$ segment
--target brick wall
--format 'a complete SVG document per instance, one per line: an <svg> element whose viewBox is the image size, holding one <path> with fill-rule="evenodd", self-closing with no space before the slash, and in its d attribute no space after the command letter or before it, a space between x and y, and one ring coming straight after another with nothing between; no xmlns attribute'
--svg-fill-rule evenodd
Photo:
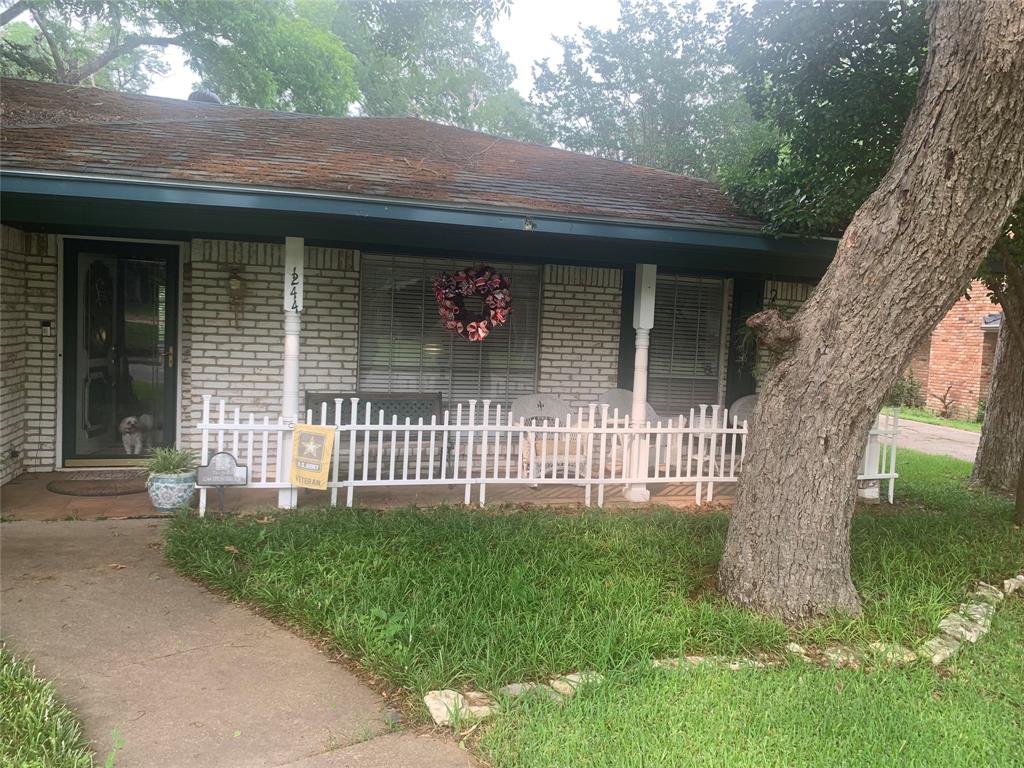
<svg viewBox="0 0 1024 768"><path fill-rule="evenodd" d="M971 286L971 299L961 298L938 324L931 335L929 363L925 393L925 407L938 413L946 409L955 418L972 419L977 415L978 402L987 394L988 374L983 376L986 332L981 328L984 316L1000 310L988 300L983 284L976 280Z"/></svg>
<svg viewBox="0 0 1024 768"><path fill-rule="evenodd" d="M931 334L914 350L909 367L909 372L920 385L922 396L927 392L930 365L931 347Z"/></svg>
<svg viewBox="0 0 1024 768"><path fill-rule="evenodd" d="M3 364L0 413L3 434L0 438L0 482L5 482L23 470L34 471L53 469L56 452L57 420L57 237L23 232L11 227L2 226L2 261ZM49 335L42 326L46 321L50 324Z"/></svg>
<svg viewBox="0 0 1024 768"><path fill-rule="evenodd" d="M545 267L541 311L538 392L557 395L575 408L594 402L601 393L617 386L622 290L622 271L618 269L549 265Z"/></svg>
<svg viewBox="0 0 1024 768"><path fill-rule="evenodd" d="M2 242L0 246L0 483L4 483L21 473L24 467L24 424L25 390L24 382L26 331L24 319L25 265L25 253L27 249L27 236L20 230L3 225L0 235Z"/></svg>
<svg viewBox="0 0 1024 768"><path fill-rule="evenodd" d="M244 411L276 417L280 411L283 346L283 245L227 241L193 240L186 258L183 301L182 356L182 442L197 448L199 439L193 430L201 415L203 394L225 397ZM304 310L302 314L300 373L300 406L306 391L356 389L358 309L358 253L348 250L306 247L305 252ZM233 270L242 278L243 296L237 317L230 303L228 280Z"/></svg>

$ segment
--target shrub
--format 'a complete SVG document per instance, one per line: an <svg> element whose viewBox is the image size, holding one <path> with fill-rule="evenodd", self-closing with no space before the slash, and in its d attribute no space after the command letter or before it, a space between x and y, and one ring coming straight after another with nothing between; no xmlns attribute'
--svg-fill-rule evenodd
<svg viewBox="0 0 1024 768"><path fill-rule="evenodd" d="M898 407L911 407L916 408L925 406L921 382L915 378L912 371L908 370L905 376L901 375L890 390L885 401L886 405Z"/></svg>
<svg viewBox="0 0 1024 768"><path fill-rule="evenodd" d="M151 474L179 474L188 472L195 468L196 462L194 453L189 449L167 448L155 448L145 462L145 469Z"/></svg>

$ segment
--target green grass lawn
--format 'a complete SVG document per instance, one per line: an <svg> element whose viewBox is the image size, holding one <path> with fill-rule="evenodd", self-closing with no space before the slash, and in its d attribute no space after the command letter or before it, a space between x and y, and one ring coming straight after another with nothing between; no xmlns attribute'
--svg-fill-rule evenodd
<svg viewBox="0 0 1024 768"><path fill-rule="evenodd" d="M57 697L51 684L35 676L34 669L27 663L14 657L4 646L0 645L0 766L14 768L91 768L94 764L93 755L88 742L84 739L78 719Z"/></svg>
<svg viewBox="0 0 1024 768"><path fill-rule="evenodd" d="M981 432L982 422L956 419L948 419L921 408L900 407L899 412L900 418L931 424L950 427L975 432ZM897 409L891 408L884 408L889 414Z"/></svg>
<svg viewBox="0 0 1024 768"><path fill-rule="evenodd" d="M992 768L1024 764L1024 601L1015 597L995 616L992 631L940 673L925 665L868 671L823 669L800 663L774 669L733 672L709 667L673 671L636 669L589 688L562 707L537 697L515 703L488 725L478 746L490 763L507 768L570 766L621 768L656 766L720 766L759 768L801 766L984 766Z"/></svg>
<svg viewBox="0 0 1024 768"><path fill-rule="evenodd" d="M549 511L434 509L388 511L323 510L283 515L267 525L249 519L201 520L178 516L169 528L166 553L180 571L317 634L376 673L419 695L432 688L474 685L486 689L580 669L613 673L657 657L687 653L730 654L780 650L788 639L815 644L880 640L913 646L927 635L978 579L997 581L1021 567L1024 537L1012 524L1008 500L966 490L967 463L901 451L898 505L863 508L855 518L852 533L854 580L863 598L864 612L859 618L837 617L795 629L728 605L714 592L714 576L728 520L724 514L697 516L668 511L559 513Z"/></svg>

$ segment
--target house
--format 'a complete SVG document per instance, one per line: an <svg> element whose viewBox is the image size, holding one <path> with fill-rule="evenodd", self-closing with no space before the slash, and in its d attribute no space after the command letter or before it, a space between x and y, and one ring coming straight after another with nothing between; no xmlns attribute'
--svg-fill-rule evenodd
<svg viewBox="0 0 1024 768"><path fill-rule="evenodd" d="M908 369L920 386L921 405L931 411L950 417L975 421L982 414L989 387L997 339L1002 317L999 305L993 304L983 283L975 279L966 295L960 298L915 351Z"/></svg>
<svg viewBox="0 0 1024 768"><path fill-rule="evenodd" d="M310 116L8 79L2 81L2 467L0 482L25 472L132 462L118 428L123 417L147 417L148 445L199 445L204 395L224 395L253 413L299 419L311 393L439 393L445 407L475 398L505 405L534 392L558 397L576 409L613 387L627 388L665 417L705 404L725 406L755 390L749 362L736 328L767 301L799 302L828 266L834 242L763 235L760 224L739 212L714 184L688 177L412 119ZM495 267L510 282L514 305L510 318L481 342L468 342L442 327L431 285L434 276L483 262Z"/></svg>

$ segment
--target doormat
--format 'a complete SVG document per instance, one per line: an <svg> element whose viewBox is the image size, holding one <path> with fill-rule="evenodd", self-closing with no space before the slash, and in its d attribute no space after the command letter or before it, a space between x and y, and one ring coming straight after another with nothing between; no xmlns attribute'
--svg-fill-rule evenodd
<svg viewBox="0 0 1024 768"><path fill-rule="evenodd" d="M105 470L93 472L82 471L70 473L47 484L47 490L55 494L74 496L116 496L138 494L146 492L146 478L137 470Z"/></svg>

